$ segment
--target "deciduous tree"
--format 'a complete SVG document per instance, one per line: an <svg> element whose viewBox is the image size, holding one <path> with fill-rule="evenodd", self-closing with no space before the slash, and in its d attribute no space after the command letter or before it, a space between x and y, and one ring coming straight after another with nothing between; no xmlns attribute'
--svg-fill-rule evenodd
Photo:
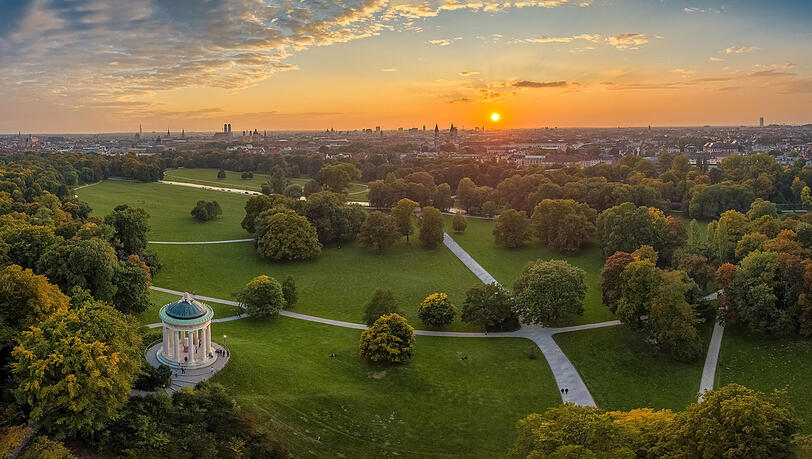
<svg viewBox="0 0 812 459"><path fill-rule="evenodd" d="M395 218L398 230L401 235L406 237L407 243L409 239L409 235L413 234L414 228L414 210L419 206L418 203L407 198L403 198L398 201L398 204L391 209L391 215Z"/></svg>
<svg viewBox="0 0 812 459"><path fill-rule="evenodd" d="M372 326L381 316L394 313L400 314L399 310L391 290L377 289L370 300L365 307L363 320L368 326Z"/></svg>
<svg viewBox="0 0 812 459"><path fill-rule="evenodd" d="M374 211L367 216L358 234L358 241L365 247L371 249L380 254L385 250L391 247L397 241L400 236L397 225L396 218L390 215L378 211Z"/></svg>
<svg viewBox="0 0 812 459"><path fill-rule="evenodd" d="M463 322L479 325L490 331L508 331L518 328L519 322L514 309L514 301L507 289L494 282L489 284L480 284L468 290L462 309L461 318Z"/></svg>
<svg viewBox="0 0 812 459"><path fill-rule="evenodd" d="M281 284L274 278L265 275L261 275L252 279L236 296L242 308L253 318L264 319L277 316L281 310L285 307L286 303Z"/></svg>
<svg viewBox="0 0 812 459"><path fill-rule="evenodd" d="M519 212L513 209L507 209L501 213L497 219L493 232L495 239L495 243L499 246L507 248L517 248L522 246L530 236L530 224L524 211Z"/></svg>
<svg viewBox="0 0 812 459"><path fill-rule="evenodd" d="M428 207L423 207L421 211L422 216L421 218L419 236L422 246L428 249L434 249L443 243L444 236L443 223L443 218L441 212L435 208L430 206Z"/></svg>
<svg viewBox="0 0 812 459"><path fill-rule="evenodd" d="M525 323L537 323L545 325L550 325L560 323L574 316L583 314L583 304L586 292L585 273L582 269L571 265L564 260L552 260L548 261L538 260L526 265L521 274L514 284L513 292L516 303L516 311Z"/></svg>
<svg viewBox="0 0 812 459"><path fill-rule="evenodd" d="M359 349L362 357L372 362L401 363L405 362L412 358L415 338L414 330L402 316L394 313L380 316L369 329L362 331Z"/></svg>
<svg viewBox="0 0 812 459"><path fill-rule="evenodd" d="M312 259L318 257L321 251L321 247L316 230L305 217L300 216L291 210L277 213L267 217L263 223L263 231L256 234L257 253L264 258L277 261L291 261Z"/></svg>
<svg viewBox="0 0 812 459"><path fill-rule="evenodd" d="M451 323L456 315L456 309L452 303L448 300L447 294L438 292L430 295L423 300L418 310L418 316L423 323L428 327L439 328L443 327Z"/></svg>

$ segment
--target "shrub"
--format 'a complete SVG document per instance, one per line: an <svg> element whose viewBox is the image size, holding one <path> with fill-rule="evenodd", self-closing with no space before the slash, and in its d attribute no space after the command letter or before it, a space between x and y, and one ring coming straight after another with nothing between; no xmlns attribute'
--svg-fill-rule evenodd
<svg viewBox="0 0 812 459"><path fill-rule="evenodd" d="M264 318L275 316L282 310L286 303L280 283L275 279L264 275L253 278L236 296L240 304L250 316L257 318Z"/></svg>
<svg viewBox="0 0 812 459"><path fill-rule="evenodd" d="M199 200L196 205L191 211L190 214L198 221L204 222L216 219L218 216L222 215L222 209L217 201L208 201Z"/></svg>
<svg viewBox="0 0 812 459"><path fill-rule="evenodd" d="M172 371L167 365L160 365L156 368L148 364L142 364L141 372L133 384L136 389L147 391L154 391L160 388L168 388L171 384Z"/></svg>
<svg viewBox="0 0 812 459"><path fill-rule="evenodd" d="M460 233L464 232L467 227L467 222L465 216L459 211L457 211L454 216L452 220L452 227L455 232Z"/></svg>

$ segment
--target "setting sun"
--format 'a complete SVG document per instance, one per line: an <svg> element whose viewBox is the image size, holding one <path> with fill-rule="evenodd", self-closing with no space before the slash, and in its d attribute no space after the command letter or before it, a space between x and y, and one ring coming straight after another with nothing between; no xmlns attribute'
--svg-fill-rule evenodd
<svg viewBox="0 0 812 459"><path fill-rule="evenodd" d="M491 119L494 123L495 122L499 121L500 117L501 116L497 113L492 113L491 115Z"/></svg>

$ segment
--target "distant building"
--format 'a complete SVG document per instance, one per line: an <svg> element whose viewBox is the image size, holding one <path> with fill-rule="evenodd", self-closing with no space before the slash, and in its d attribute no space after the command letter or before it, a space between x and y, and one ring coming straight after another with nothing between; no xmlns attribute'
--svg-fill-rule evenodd
<svg viewBox="0 0 812 459"><path fill-rule="evenodd" d="M764 117L760 117L759 127L760 125L760 127L764 127Z"/></svg>

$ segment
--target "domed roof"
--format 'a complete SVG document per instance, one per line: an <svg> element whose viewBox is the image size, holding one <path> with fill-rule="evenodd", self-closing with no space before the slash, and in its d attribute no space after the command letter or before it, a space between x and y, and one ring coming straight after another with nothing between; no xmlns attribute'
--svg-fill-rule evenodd
<svg viewBox="0 0 812 459"><path fill-rule="evenodd" d="M196 300L188 293L184 293L182 298L177 301L166 305L162 308L161 313L173 319L184 321L197 319L205 316L210 313L211 308L204 304Z"/></svg>

